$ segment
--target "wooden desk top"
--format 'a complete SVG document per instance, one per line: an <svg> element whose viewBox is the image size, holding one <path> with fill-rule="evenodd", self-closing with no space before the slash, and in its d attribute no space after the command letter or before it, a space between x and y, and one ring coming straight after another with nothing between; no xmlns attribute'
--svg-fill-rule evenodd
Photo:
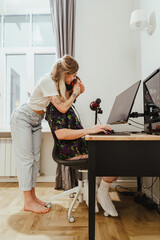
<svg viewBox="0 0 160 240"><path fill-rule="evenodd" d="M116 136L112 135L87 135L85 136L85 140L90 141L160 141L160 135L152 135L146 134L142 133L144 134L137 133L139 134L123 135Z"/></svg>

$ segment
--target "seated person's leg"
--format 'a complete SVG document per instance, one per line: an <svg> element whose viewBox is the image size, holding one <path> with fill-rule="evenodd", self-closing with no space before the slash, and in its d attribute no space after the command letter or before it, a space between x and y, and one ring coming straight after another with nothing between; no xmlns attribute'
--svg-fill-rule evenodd
<svg viewBox="0 0 160 240"><path fill-rule="evenodd" d="M110 185L112 182L117 180L117 177L103 177L101 181L100 185L97 192L97 199L100 204L106 213L106 215L117 216L118 216L118 214L113 203L112 202L112 201L109 195L109 189Z"/></svg>
<svg viewBox="0 0 160 240"><path fill-rule="evenodd" d="M66 159L69 160L74 160L87 159L88 158L88 154L84 154L82 155L78 155L74 157Z"/></svg>
<svg viewBox="0 0 160 240"><path fill-rule="evenodd" d="M99 209L97 203L97 198L96 195L97 197L97 192L99 184L99 179L101 178L97 177L96 178L96 182L95 197L95 213L98 213L99 211ZM84 183L84 196L87 206L89 205L88 200L88 181L87 179Z"/></svg>
<svg viewBox="0 0 160 240"><path fill-rule="evenodd" d="M88 181L87 179L84 183L84 198L86 202L87 206L88 206ZM70 160L78 160L88 158L88 154L84 154L82 155L78 155L74 157L67 159ZM97 195L97 190L100 183L100 180L98 181L99 178L97 176L96 181L96 191L95 195ZM95 212L98 213L99 211L97 203L97 197L95 200Z"/></svg>

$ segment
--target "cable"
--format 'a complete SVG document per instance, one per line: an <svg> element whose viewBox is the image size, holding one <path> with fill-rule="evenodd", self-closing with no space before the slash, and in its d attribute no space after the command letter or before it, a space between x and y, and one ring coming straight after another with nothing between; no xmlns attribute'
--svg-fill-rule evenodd
<svg viewBox="0 0 160 240"><path fill-rule="evenodd" d="M115 190L115 191L124 195L128 195L133 196L135 195L135 192L134 192L128 188L120 186L121 185L116 185ZM117 189L118 187L124 189L128 191L120 191Z"/></svg>
<svg viewBox="0 0 160 240"><path fill-rule="evenodd" d="M144 130L144 129L136 126L130 123L127 124L130 125L139 129Z"/></svg>
<svg viewBox="0 0 160 240"><path fill-rule="evenodd" d="M153 182L153 176L152 178L152 182L151 186L147 187L143 185L143 184L142 182L142 187L145 189L151 189L157 180L158 178L157 176Z"/></svg>
<svg viewBox="0 0 160 240"><path fill-rule="evenodd" d="M100 124L102 125L102 124L98 116L97 117L97 118Z"/></svg>
<svg viewBox="0 0 160 240"><path fill-rule="evenodd" d="M135 125L133 125L133 124L128 122L128 124L134 127L138 128L142 130L144 130L144 128L139 127Z"/></svg>
<svg viewBox="0 0 160 240"><path fill-rule="evenodd" d="M117 185L115 188L115 192L116 190L117 192L122 194L125 195L129 195L134 196L135 194L133 191L128 188L120 186L121 185ZM151 186L147 187L146 188L143 184L143 179L142 182L142 187L145 189L151 189L151 198L153 201L153 186L157 180L158 178L157 176L156 178L153 182L154 177L152 177L152 182ZM118 187L124 189L128 191L120 191L117 189Z"/></svg>
<svg viewBox="0 0 160 240"><path fill-rule="evenodd" d="M129 119L131 121L137 124L144 126L144 125L133 120Z"/></svg>
<svg viewBox="0 0 160 240"><path fill-rule="evenodd" d="M72 106L74 109L78 118L78 119L80 122L81 123L80 115L79 114L77 110L73 104Z"/></svg>
<svg viewBox="0 0 160 240"><path fill-rule="evenodd" d="M152 182L151 186L147 187L146 188L143 184L143 177L141 181L142 185L142 188L146 189L150 189L151 187L151 197L147 197L145 193L142 194L144 195L136 195L135 197L135 201L150 209L157 209L158 213L160 213L160 210L156 203L153 200L153 186L159 177L156 177L154 181L154 177L152 177Z"/></svg>

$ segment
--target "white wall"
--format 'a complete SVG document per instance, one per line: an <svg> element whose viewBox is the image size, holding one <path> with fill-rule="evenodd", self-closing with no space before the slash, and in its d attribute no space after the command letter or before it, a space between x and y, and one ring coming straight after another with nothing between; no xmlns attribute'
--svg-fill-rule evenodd
<svg viewBox="0 0 160 240"><path fill-rule="evenodd" d="M42 138L41 151L41 155L40 164L41 174L45 176L55 177L56 175L56 164L52 158L52 151L54 143L54 141L51 133L49 132L47 133L42 133Z"/></svg>
<svg viewBox="0 0 160 240"><path fill-rule="evenodd" d="M78 61L80 66L79 75L83 82L86 88L85 93L81 96L77 102L77 107L80 113L83 125L90 128L94 123L94 113L89 108L89 104L97 98L101 98L102 101L101 106L104 114L99 116L103 124L105 124L109 115L113 103L116 96L134 83L139 80L140 74L139 74L136 62L137 58L137 41L135 33L129 29L130 15L136 4L131 0L98 0L77 0L76 27L76 58ZM119 125L118 127L123 127Z"/></svg>
<svg viewBox="0 0 160 240"><path fill-rule="evenodd" d="M141 74L143 80L155 70L160 67L160 18L159 10L160 8L160 1L158 0L151 0L153 1L147 0L141 0L140 3L140 8L144 9L149 17L152 12L155 11L156 21L156 27L155 31L151 36L144 32L141 33ZM154 186L153 193L156 201L157 200L158 200L160 196L159 195L159 182L157 182ZM144 185L146 186L150 186L152 182L151 183L151 178L144 178Z"/></svg>
<svg viewBox="0 0 160 240"><path fill-rule="evenodd" d="M141 0L141 2L140 7L144 9L146 11L148 18L149 18L152 12L155 12L156 20L156 27L155 31L151 36L144 32L141 33L141 70L142 78L144 79L156 69L160 67L160 53L159 55L160 49L160 16L159 12L160 6L160 1L158 0L151 0L153 1L145 0Z"/></svg>

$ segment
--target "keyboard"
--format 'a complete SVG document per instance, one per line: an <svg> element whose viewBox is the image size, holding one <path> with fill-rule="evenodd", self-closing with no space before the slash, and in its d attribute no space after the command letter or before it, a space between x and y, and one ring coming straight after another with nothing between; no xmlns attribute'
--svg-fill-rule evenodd
<svg viewBox="0 0 160 240"><path fill-rule="evenodd" d="M100 135L113 136L122 136L129 135L132 133L128 132L113 132L109 134L107 134L103 132L98 132L100 133L89 134L92 135Z"/></svg>

